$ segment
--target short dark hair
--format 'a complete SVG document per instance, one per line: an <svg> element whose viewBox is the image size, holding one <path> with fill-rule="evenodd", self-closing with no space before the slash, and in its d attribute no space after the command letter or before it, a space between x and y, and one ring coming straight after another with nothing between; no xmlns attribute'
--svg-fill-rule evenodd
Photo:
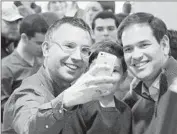
<svg viewBox="0 0 177 134"><path fill-rule="evenodd" d="M167 35L167 28L165 23L160 19L149 13L141 12L137 12L139 13L135 13L128 16L123 20L118 29L118 34L117 32L118 39L122 46L122 40L121 42L122 34L125 28L131 26L129 25L138 24L147 24L152 30L153 34L155 37L158 43L160 43L161 40L166 33Z"/></svg>
<svg viewBox="0 0 177 134"><path fill-rule="evenodd" d="M171 56L173 56L176 60L177 58L177 31L175 30L170 29L169 31L168 29L168 34L170 46Z"/></svg>
<svg viewBox="0 0 177 134"><path fill-rule="evenodd" d="M42 12L44 13L39 13L39 15L41 15L47 23L48 24L48 28L49 27L56 21L60 19L58 15L56 14L58 13L50 12Z"/></svg>
<svg viewBox="0 0 177 134"><path fill-rule="evenodd" d="M114 14L115 10L115 1L96 1L99 2L103 9L103 10L107 10L111 9Z"/></svg>
<svg viewBox="0 0 177 134"><path fill-rule="evenodd" d="M121 13L117 13L119 14L115 14L116 20L117 18L118 25L120 25L120 24L128 15L129 14Z"/></svg>
<svg viewBox="0 0 177 134"><path fill-rule="evenodd" d="M125 62L124 57L123 49L121 45L114 41L109 40L107 41L101 41L96 43L92 45L91 50L91 55L89 59L89 65L94 61L92 60L96 59L100 51L101 52L106 52L114 55L118 58L121 59L122 66L123 70L123 73L127 71L127 67Z"/></svg>
<svg viewBox="0 0 177 134"><path fill-rule="evenodd" d="M35 36L35 33L41 33L45 34L47 31L48 27L49 27L47 23L44 19L43 17L38 14L33 14L26 16L22 21L20 25L20 34L24 33L30 38Z"/></svg>
<svg viewBox="0 0 177 134"><path fill-rule="evenodd" d="M53 24L50 26L47 32L45 37L45 41L49 41L52 37L53 32L57 29L63 24L69 24L73 26L78 27L88 32L90 35L91 37L91 30L88 24L81 19L80 18L72 17L65 17L63 18L58 20Z"/></svg>
<svg viewBox="0 0 177 134"><path fill-rule="evenodd" d="M92 22L92 30L94 30L95 26L95 21L100 18L102 19L106 19L110 18L115 20L115 24L117 28L118 26L119 25L115 15L114 13L107 11L103 11L99 13L94 17L94 18Z"/></svg>

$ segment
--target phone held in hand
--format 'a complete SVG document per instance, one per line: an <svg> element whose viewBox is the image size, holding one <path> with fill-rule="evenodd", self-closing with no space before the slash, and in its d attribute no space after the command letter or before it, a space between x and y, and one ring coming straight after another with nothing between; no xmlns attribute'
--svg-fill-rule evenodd
<svg viewBox="0 0 177 134"><path fill-rule="evenodd" d="M106 75L111 76L114 69L115 63L117 59L118 58L114 55L109 53L103 52L99 52L98 56L96 60L96 64L100 64L105 65L103 64L110 66L110 69L105 69L107 70L103 69L101 69L95 74L101 76L102 75Z"/></svg>

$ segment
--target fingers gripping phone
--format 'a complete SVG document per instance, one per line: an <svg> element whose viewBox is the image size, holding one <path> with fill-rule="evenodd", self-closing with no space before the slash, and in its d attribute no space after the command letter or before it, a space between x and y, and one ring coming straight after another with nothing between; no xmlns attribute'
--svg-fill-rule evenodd
<svg viewBox="0 0 177 134"><path fill-rule="evenodd" d="M113 72L116 60L117 60L117 57L114 55L109 53L103 52L99 52L98 56L96 60L96 64L104 64L110 66L110 69L106 69L106 70L101 69L95 74L98 75L106 75L111 76Z"/></svg>

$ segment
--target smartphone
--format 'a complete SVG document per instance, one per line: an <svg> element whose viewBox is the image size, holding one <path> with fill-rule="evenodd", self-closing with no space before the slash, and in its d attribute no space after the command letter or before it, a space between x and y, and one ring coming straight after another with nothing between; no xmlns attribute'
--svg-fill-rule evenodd
<svg viewBox="0 0 177 134"><path fill-rule="evenodd" d="M96 64L103 64L111 66L110 67L110 69L106 70L101 69L95 74L98 75L100 76L101 75L106 75L111 76L113 72L116 60L117 60L117 57L114 55L109 53L103 52L99 52L99 53L96 60Z"/></svg>

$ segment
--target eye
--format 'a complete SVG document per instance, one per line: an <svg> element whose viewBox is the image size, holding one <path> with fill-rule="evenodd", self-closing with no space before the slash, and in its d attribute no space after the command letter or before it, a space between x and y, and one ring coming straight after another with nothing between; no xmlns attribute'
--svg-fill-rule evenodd
<svg viewBox="0 0 177 134"><path fill-rule="evenodd" d="M101 32L102 30L103 32L103 27L97 27L97 29L96 27L97 31Z"/></svg>
<svg viewBox="0 0 177 134"><path fill-rule="evenodd" d="M81 50L82 53L88 55L90 55L91 52L89 47L83 47Z"/></svg>
<svg viewBox="0 0 177 134"><path fill-rule="evenodd" d="M69 43L62 46L65 47L67 49L74 49L75 47L75 45L71 43Z"/></svg>
<svg viewBox="0 0 177 134"><path fill-rule="evenodd" d="M129 53L133 51L133 48L129 47L123 49L124 53Z"/></svg>
<svg viewBox="0 0 177 134"><path fill-rule="evenodd" d="M140 45L140 48L146 48L151 44L145 43L144 43Z"/></svg>
<svg viewBox="0 0 177 134"><path fill-rule="evenodd" d="M120 72L120 67L119 66L115 66L113 70L113 72Z"/></svg>
<svg viewBox="0 0 177 134"><path fill-rule="evenodd" d="M115 29L115 27L113 26L111 26L109 27L108 28L109 31L114 31Z"/></svg>

